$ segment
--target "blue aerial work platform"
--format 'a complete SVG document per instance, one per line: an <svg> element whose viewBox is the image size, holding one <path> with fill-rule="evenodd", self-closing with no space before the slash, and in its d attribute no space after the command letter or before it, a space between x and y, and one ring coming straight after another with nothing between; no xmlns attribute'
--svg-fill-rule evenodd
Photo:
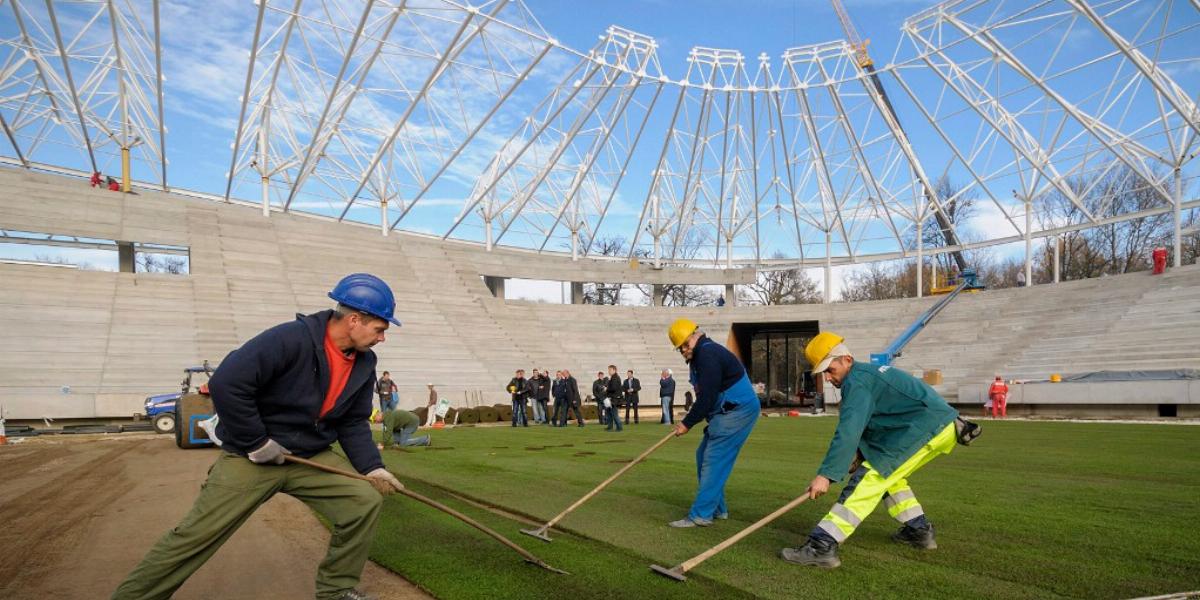
<svg viewBox="0 0 1200 600"><path fill-rule="evenodd" d="M881 353L871 353L870 358L871 364L882 365L891 365L896 358L900 357L903 349L931 320L960 294L965 291L980 290L985 288L978 281L976 272L969 268L962 271L960 280L957 286L926 311L912 324L903 332Z"/></svg>

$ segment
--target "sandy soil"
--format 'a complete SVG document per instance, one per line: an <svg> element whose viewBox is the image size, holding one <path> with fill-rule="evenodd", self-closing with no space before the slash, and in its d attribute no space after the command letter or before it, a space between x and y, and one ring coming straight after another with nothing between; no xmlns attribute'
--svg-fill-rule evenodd
<svg viewBox="0 0 1200 600"><path fill-rule="evenodd" d="M178 450L169 436L146 434L78 436L49 436L0 447L0 598L39 597L91 599L108 597L159 536L173 526L190 508L216 454L214 450ZM315 571L325 552L329 534L302 502L279 494L261 508L173 597L182 600L208 599L313 598ZM359 588L383 600L430 598L406 580L369 562Z"/></svg>

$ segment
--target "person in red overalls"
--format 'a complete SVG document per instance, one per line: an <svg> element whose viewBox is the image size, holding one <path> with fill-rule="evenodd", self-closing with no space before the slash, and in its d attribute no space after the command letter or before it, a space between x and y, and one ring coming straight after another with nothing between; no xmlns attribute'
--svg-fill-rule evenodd
<svg viewBox="0 0 1200 600"><path fill-rule="evenodd" d="M120 183L115 179L110 176L107 179L108 190L112 191L120 191Z"/></svg>
<svg viewBox="0 0 1200 600"><path fill-rule="evenodd" d="M102 176L100 172L96 171L92 175L90 179L90 184L93 188L102 186Z"/></svg>
<svg viewBox="0 0 1200 600"><path fill-rule="evenodd" d="M1000 375L996 375L995 379L990 388L988 394L991 401L992 413L993 417L1001 416L1006 418L1006 404L1008 388L1002 379Z"/></svg>
<svg viewBox="0 0 1200 600"><path fill-rule="evenodd" d="M1157 275L1164 273L1167 262L1168 254L1166 247L1157 247L1152 251L1153 269L1153 274Z"/></svg>

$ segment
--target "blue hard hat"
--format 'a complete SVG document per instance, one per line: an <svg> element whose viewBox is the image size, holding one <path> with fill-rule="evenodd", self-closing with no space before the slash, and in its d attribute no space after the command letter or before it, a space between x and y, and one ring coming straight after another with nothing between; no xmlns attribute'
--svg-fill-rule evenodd
<svg viewBox="0 0 1200 600"><path fill-rule="evenodd" d="M388 285L378 277L364 273L355 273L342 278L328 295L332 299L341 304L386 320L397 326L402 325L394 316L395 302L393 294Z"/></svg>

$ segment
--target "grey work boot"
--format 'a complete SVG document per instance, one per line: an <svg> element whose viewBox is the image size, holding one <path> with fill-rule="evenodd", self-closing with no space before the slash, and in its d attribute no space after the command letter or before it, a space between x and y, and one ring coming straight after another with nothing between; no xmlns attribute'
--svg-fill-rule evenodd
<svg viewBox="0 0 1200 600"><path fill-rule="evenodd" d="M923 528L914 528L904 524L896 533L892 535L892 539L897 542L909 545L921 549L931 550L938 548L934 535L933 525Z"/></svg>
<svg viewBox="0 0 1200 600"><path fill-rule="evenodd" d="M837 555L837 543L828 544L816 543L810 538L803 546L796 548L783 548L780 552L780 557L786 561L796 564L830 569L839 567L841 562Z"/></svg>
<svg viewBox="0 0 1200 600"><path fill-rule="evenodd" d="M338 600L375 600L375 598L355 589L346 590L340 597L339 595Z"/></svg>
<svg viewBox="0 0 1200 600"><path fill-rule="evenodd" d="M712 525L712 521L711 520L699 518L695 519L688 517L668 523L669 527L677 528L706 527Z"/></svg>

